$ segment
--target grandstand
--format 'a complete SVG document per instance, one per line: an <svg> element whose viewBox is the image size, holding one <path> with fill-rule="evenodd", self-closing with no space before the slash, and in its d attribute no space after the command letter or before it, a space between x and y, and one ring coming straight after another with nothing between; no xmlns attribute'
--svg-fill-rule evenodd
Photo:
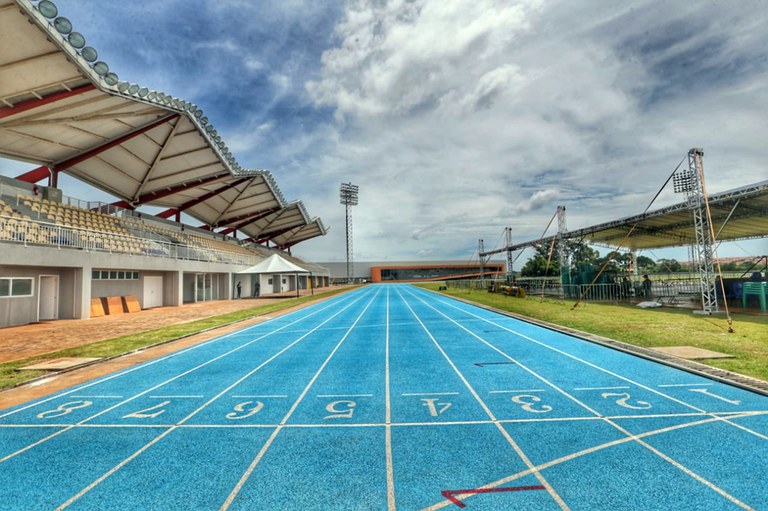
<svg viewBox="0 0 768 511"><path fill-rule="evenodd" d="M14 178L0 177L0 327L57 319L82 319L98 313L100 298L134 296L142 308L233 298L237 281L242 285L241 297L328 286L331 278L327 269L291 256L292 245L327 233L321 219L310 217L300 201L286 201L270 171L242 167L200 107L190 102L119 79L52 2L0 0L0 102L0 156L40 165ZM117 198L113 203L93 202L67 197L57 185L62 172ZM274 254L307 269L307 275L235 275ZM153 206L159 213L147 213L144 206Z"/></svg>

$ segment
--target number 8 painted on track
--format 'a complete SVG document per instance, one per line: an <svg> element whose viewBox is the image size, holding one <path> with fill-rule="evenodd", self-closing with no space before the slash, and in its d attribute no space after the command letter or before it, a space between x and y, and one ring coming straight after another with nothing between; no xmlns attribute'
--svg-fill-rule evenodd
<svg viewBox="0 0 768 511"><path fill-rule="evenodd" d="M59 405L57 408L43 412L37 415L37 418L43 419L60 417L72 413L74 410L87 407L93 404L91 401L73 401L75 402L66 403Z"/></svg>

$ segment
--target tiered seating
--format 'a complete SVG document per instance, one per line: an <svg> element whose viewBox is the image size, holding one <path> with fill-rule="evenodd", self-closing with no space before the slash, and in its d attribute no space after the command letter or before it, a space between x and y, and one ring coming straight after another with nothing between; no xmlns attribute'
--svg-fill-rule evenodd
<svg viewBox="0 0 768 511"><path fill-rule="evenodd" d="M19 196L19 204L26 208L42 222L48 222L73 229L65 235L58 233L53 229L33 223L29 223L29 227L45 233L43 237L39 235L28 242L46 243L53 242L59 244L74 245L118 252L133 253L142 253L146 247L147 243L131 234L112 216L35 197Z"/></svg>

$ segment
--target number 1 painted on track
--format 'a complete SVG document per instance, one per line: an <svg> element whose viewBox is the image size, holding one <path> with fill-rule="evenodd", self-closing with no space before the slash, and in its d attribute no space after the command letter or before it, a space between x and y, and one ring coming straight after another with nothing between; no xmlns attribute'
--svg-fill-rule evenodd
<svg viewBox="0 0 768 511"><path fill-rule="evenodd" d="M735 405L740 405L742 401L736 400L731 400L721 396L715 394L711 392L705 388L698 388L696 389L689 389L689 391L704 394L712 397L719 400Z"/></svg>

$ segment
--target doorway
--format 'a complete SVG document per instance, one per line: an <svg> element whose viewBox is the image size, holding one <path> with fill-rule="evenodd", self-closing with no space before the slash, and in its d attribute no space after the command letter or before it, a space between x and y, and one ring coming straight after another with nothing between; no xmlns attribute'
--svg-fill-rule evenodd
<svg viewBox="0 0 768 511"><path fill-rule="evenodd" d="M41 275L39 278L39 300L38 321L53 320L58 319L58 305L59 283L59 276L55 275Z"/></svg>

